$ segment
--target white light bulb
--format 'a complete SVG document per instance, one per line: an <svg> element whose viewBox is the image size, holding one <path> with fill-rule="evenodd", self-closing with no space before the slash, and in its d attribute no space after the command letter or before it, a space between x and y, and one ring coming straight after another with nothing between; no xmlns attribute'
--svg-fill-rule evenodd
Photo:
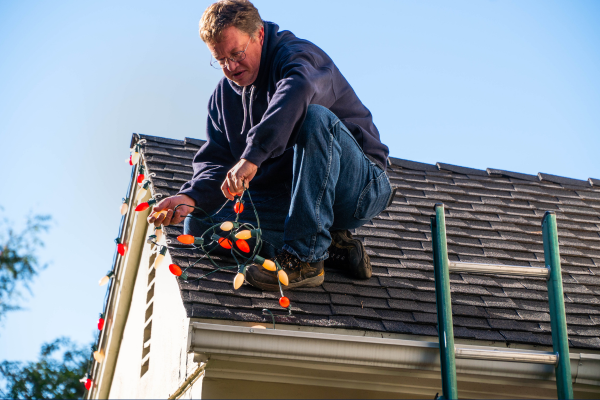
<svg viewBox="0 0 600 400"><path fill-rule="evenodd" d="M161 265L165 257L163 254L158 254L158 255L155 260L154 267L156 269L158 269Z"/></svg>
<svg viewBox="0 0 600 400"><path fill-rule="evenodd" d="M220 227L223 231L230 231L233 229L234 225L231 221L227 221L223 223L222 223Z"/></svg>
<svg viewBox="0 0 600 400"><path fill-rule="evenodd" d="M127 213L128 209L129 208L128 203L123 203L120 208L120 211L121 215L125 215Z"/></svg>
<svg viewBox="0 0 600 400"><path fill-rule="evenodd" d="M132 162L134 165L138 163L140 158L140 153L136 151L132 154Z"/></svg>
<svg viewBox="0 0 600 400"><path fill-rule="evenodd" d="M111 278L107 275L102 278L101 279L99 282L99 286L103 286L107 284Z"/></svg>
<svg viewBox="0 0 600 400"><path fill-rule="evenodd" d="M138 202L142 200L145 196L147 192L147 189L143 188L140 188L136 197L136 201Z"/></svg>
<svg viewBox="0 0 600 400"><path fill-rule="evenodd" d="M156 239L157 244L162 238L163 234L163 230L160 228L155 228L155 233Z"/></svg>
<svg viewBox="0 0 600 400"><path fill-rule="evenodd" d="M98 350L93 353L94 360L95 359L98 363L102 363L104 361L105 355L103 351L104 350Z"/></svg>

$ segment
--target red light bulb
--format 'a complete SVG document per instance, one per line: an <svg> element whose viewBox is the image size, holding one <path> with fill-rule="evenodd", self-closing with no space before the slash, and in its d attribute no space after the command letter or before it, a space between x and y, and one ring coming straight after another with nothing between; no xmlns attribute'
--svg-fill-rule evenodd
<svg viewBox="0 0 600 400"><path fill-rule="evenodd" d="M130 166L134 166L133 165L132 157L131 154L128 161Z"/></svg>
<svg viewBox="0 0 600 400"><path fill-rule="evenodd" d="M195 240L195 237L192 235L181 235L177 237L177 240L182 243L188 245L194 244Z"/></svg>
<svg viewBox="0 0 600 400"><path fill-rule="evenodd" d="M227 249L231 249L232 247L232 242L229 240L225 238L220 238L219 237L218 242L223 248Z"/></svg>
<svg viewBox="0 0 600 400"><path fill-rule="evenodd" d="M144 174L139 174L137 178L137 180L138 184L142 184L143 180L144 182L145 176Z"/></svg>
<svg viewBox="0 0 600 400"><path fill-rule="evenodd" d="M240 239L236 241L236 243L237 247L242 251L248 253L250 252L250 248L248 244L245 240L241 239Z"/></svg>
<svg viewBox="0 0 600 400"><path fill-rule="evenodd" d="M117 249L118 253L122 256L124 256L127 248L125 244L123 243L118 243Z"/></svg>
<svg viewBox="0 0 600 400"><path fill-rule="evenodd" d="M182 275L182 271L180 267L178 265L174 264L170 264L169 267L170 272L177 276L181 276Z"/></svg>
<svg viewBox="0 0 600 400"><path fill-rule="evenodd" d="M92 380L89 378L88 378L85 383L84 388L85 386L85 389L89 391L91 389L92 385Z"/></svg>
<svg viewBox="0 0 600 400"><path fill-rule="evenodd" d="M99 318L98 325L98 330L102 330L104 326L105 322L104 318L100 317L102 318Z"/></svg>
<svg viewBox="0 0 600 400"><path fill-rule="evenodd" d="M149 208L149 206L148 202L142 202L144 203L140 203L135 209L136 212L143 211Z"/></svg>
<svg viewBox="0 0 600 400"><path fill-rule="evenodd" d="M290 303L290 299L284 296L279 299L279 303L281 306L281 307L285 308L289 307Z"/></svg>
<svg viewBox="0 0 600 400"><path fill-rule="evenodd" d="M239 214L243 212L244 208L243 203L242 203L238 201L234 206L234 209L235 213Z"/></svg>

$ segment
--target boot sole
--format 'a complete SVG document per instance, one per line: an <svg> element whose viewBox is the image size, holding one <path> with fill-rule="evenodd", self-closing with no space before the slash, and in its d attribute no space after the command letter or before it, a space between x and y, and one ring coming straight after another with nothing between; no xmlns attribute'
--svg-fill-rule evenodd
<svg viewBox="0 0 600 400"><path fill-rule="evenodd" d="M321 286L324 281L324 270L322 273L314 277L308 278L298 282L290 283L287 286L282 284L282 289L307 288ZM271 284L255 281L249 273L246 277L246 280L253 286L266 291L279 291L279 284Z"/></svg>

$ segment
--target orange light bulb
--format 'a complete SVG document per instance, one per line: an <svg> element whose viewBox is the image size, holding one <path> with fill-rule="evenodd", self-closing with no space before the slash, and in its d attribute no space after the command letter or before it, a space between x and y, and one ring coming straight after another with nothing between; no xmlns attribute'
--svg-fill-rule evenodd
<svg viewBox="0 0 600 400"><path fill-rule="evenodd" d="M224 238L220 238L219 237L218 242L223 248L227 249L231 249L232 247L232 242L228 239Z"/></svg>
<svg viewBox="0 0 600 400"><path fill-rule="evenodd" d="M194 243L195 239L193 235L181 235L177 237L177 239L178 241L184 244L190 245Z"/></svg>
<svg viewBox="0 0 600 400"><path fill-rule="evenodd" d="M271 271L276 271L277 268L274 262L270 260L266 259L262 265L266 270Z"/></svg>
<svg viewBox="0 0 600 400"><path fill-rule="evenodd" d="M235 290L239 289L242 285L244 283L245 277L242 273L238 273L235 278L233 284Z"/></svg>
<svg viewBox="0 0 600 400"><path fill-rule="evenodd" d="M289 307L290 303L290 299L284 296L279 299L279 303L281 307L285 308Z"/></svg>
<svg viewBox="0 0 600 400"><path fill-rule="evenodd" d="M287 274L283 270L279 270L278 272L278 276L279 280L283 285L287 286L289 283L289 279Z"/></svg>
<svg viewBox="0 0 600 400"><path fill-rule="evenodd" d="M240 239L236 241L236 243L237 247L242 251L246 253L248 253L250 252L250 248L248 244L245 240L241 239Z"/></svg>
<svg viewBox="0 0 600 400"><path fill-rule="evenodd" d="M244 204L238 201L234 206L234 209L235 213L239 214L243 212L244 208Z"/></svg>

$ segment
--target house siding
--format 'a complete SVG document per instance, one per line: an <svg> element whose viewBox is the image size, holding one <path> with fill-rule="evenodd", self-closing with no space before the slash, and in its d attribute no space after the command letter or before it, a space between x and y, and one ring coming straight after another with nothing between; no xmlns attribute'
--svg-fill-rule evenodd
<svg viewBox="0 0 600 400"><path fill-rule="evenodd" d="M159 270L153 270L155 247L148 244L144 246L134 290L132 302L122 340L110 391L109 398L168 398L198 366L187 353L187 341L189 322L184 309L176 279L169 271L168 266L171 261L168 254ZM190 398L198 391L193 388L185 393L183 398ZM201 388L201 378L193 385Z"/></svg>

